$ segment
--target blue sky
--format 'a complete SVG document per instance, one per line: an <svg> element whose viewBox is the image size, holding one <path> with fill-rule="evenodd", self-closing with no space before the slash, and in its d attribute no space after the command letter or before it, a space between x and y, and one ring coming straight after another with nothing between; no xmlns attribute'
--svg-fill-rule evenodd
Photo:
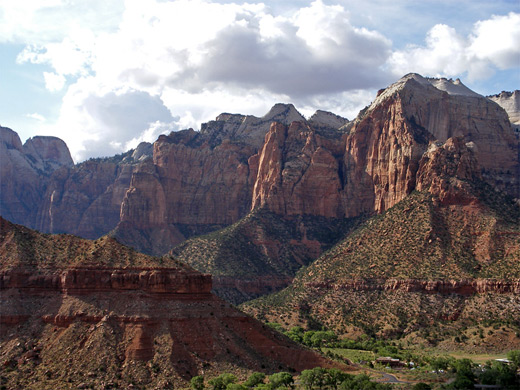
<svg viewBox="0 0 520 390"><path fill-rule="evenodd" d="M411 71L427 76L459 78L476 92L486 95L520 88L520 1L446 0L407 1L353 0L234 2L228 1L178 0L172 1L150 0L18 0L0 2L0 124L18 132L23 140L36 135L55 135L65 140L77 162L90 157L113 155L134 147L141 141L154 141L159 134L190 127L197 128L223 111L262 115L276 102L291 102L306 116L318 109L328 110L351 119L374 98L376 92Z"/></svg>

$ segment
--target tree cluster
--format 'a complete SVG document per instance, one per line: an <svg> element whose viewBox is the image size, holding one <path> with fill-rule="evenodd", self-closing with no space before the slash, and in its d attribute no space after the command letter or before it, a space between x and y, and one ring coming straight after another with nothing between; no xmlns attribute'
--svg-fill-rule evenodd
<svg viewBox="0 0 520 390"><path fill-rule="evenodd" d="M248 379L242 383L237 383L237 376L228 373L224 373L217 377L209 380L206 387L203 376L197 376L192 378L190 382L192 390L202 390L206 389L213 390L275 390L279 389L284 390L289 389L320 390L389 390L392 386L369 381L370 377L366 375L351 375L343 372L337 369L328 369L317 367L312 369L302 371L297 384L291 374L287 372L280 372L267 376L262 373L256 372L250 375Z"/></svg>

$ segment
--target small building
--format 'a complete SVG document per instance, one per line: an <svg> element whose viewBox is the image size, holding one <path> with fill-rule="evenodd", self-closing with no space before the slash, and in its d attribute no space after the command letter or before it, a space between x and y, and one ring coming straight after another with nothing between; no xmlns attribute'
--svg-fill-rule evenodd
<svg viewBox="0 0 520 390"><path fill-rule="evenodd" d="M508 365L509 365L513 362L511 360L503 358L498 358L500 359L495 359L496 362L498 362Z"/></svg>
<svg viewBox="0 0 520 390"><path fill-rule="evenodd" d="M396 358L386 357L378 357L374 362L374 364L379 364L387 366L394 368L403 367L405 366L405 363Z"/></svg>

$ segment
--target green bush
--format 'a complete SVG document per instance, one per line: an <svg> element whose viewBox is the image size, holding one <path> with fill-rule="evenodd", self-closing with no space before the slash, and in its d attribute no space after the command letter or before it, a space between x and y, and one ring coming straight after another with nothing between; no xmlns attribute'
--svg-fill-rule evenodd
<svg viewBox="0 0 520 390"><path fill-rule="evenodd" d="M266 376L265 374L258 372L253 372L244 383L245 386L249 388L253 388L258 385L264 383Z"/></svg>
<svg viewBox="0 0 520 390"><path fill-rule="evenodd" d="M273 389L286 388L293 388L294 382L294 380L291 374L287 372L278 372L280 373L276 373L269 376L269 382L271 385Z"/></svg>
<svg viewBox="0 0 520 390"><path fill-rule="evenodd" d="M212 390L225 390L229 384L235 383L237 379L235 375L228 373L224 373L217 377L212 379L208 381L208 383L212 388Z"/></svg>
<svg viewBox="0 0 520 390"><path fill-rule="evenodd" d="M196 376L192 378L191 377L190 383L191 389L196 390L203 390L204 388L204 377L202 376Z"/></svg>

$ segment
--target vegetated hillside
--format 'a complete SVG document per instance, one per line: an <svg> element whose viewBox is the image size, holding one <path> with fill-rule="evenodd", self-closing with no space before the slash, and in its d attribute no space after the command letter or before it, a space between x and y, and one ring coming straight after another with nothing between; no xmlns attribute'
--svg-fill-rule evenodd
<svg viewBox="0 0 520 390"><path fill-rule="evenodd" d="M196 269L213 275L215 293L233 303L240 303L280 289L288 285L296 273L302 266L306 266L339 240L361 220L361 218L341 219L308 215L284 217L264 209L258 208L236 223L219 231L187 240L173 249L170 254L179 260L187 263Z"/></svg>
<svg viewBox="0 0 520 390"><path fill-rule="evenodd" d="M386 212L368 220L340 243L329 250L308 267L299 272L291 286L280 292L242 305L243 309L263 320L277 322L287 327L298 324L306 326L324 326L335 330L341 334L365 334L399 338L414 345L433 345L449 349L488 350L505 350L520 347L520 211L511 199L493 190L486 184L477 181L470 185L476 196L465 201L443 203L430 193L416 192ZM483 325L494 325L499 331L484 334L482 338L470 337Z"/></svg>
<svg viewBox="0 0 520 390"><path fill-rule="evenodd" d="M416 192L385 213L371 219L342 242L326 253L308 269L308 281L323 282L332 279L337 282L361 278L380 278L438 280L460 280L478 278L511 279L520 278L520 211L511 200L503 197L498 193L488 193L499 202L503 202L498 209L494 210L484 203L472 203L461 205L439 205L431 194Z"/></svg>
<svg viewBox="0 0 520 390"><path fill-rule="evenodd" d="M131 248L122 245L113 238L105 236L93 241L71 235L59 234L43 234L20 225L14 225L0 216L0 266L2 270L17 268L38 268L47 269L80 266L117 267L177 267L188 269L190 268L170 257L154 257L137 252Z"/></svg>
<svg viewBox="0 0 520 390"><path fill-rule="evenodd" d="M106 237L93 242L66 235L45 235L0 219L1 234L0 239L0 361L2 366L1 385L10 389L128 388L132 385L146 389L187 387L189 379L202 373L208 377L216 376L223 372L232 372L243 378L253 370L270 373L283 370L294 372L317 366L331 367L338 366L246 315L211 293L211 278L169 258L159 259L137 253Z"/></svg>

